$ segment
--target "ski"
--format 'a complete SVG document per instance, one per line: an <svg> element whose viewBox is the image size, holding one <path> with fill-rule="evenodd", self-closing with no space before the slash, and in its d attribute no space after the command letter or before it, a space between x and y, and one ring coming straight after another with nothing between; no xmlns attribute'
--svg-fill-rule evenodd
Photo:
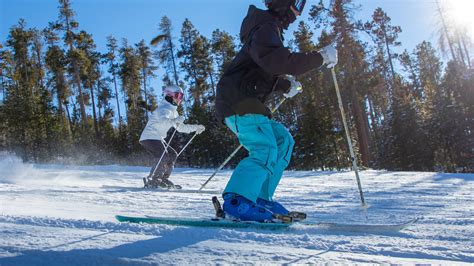
<svg viewBox="0 0 474 266"><path fill-rule="evenodd" d="M102 188L108 191L119 192L128 192L126 191L139 192L141 191L146 192L155 192L159 193L163 192L168 193L180 193L187 194L185 193L194 194L205 194L218 195L222 194L222 190L207 190L191 189L183 188L179 189L171 188L152 188L136 187L116 186L112 186L104 185L100 188Z"/></svg>
<svg viewBox="0 0 474 266"><path fill-rule="evenodd" d="M255 222L239 221L217 218L200 219L192 218L166 217L158 217L148 216L138 217L118 215L115 217L120 222L154 224L197 227L212 228L246 228L255 229L278 230L300 229L311 228L324 230L356 232L374 233L381 232L397 232L406 228L418 221L418 218L413 219L403 223L383 224L359 224L323 222L318 222L314 223L308 222L278 223L267 223Z"/></svg>

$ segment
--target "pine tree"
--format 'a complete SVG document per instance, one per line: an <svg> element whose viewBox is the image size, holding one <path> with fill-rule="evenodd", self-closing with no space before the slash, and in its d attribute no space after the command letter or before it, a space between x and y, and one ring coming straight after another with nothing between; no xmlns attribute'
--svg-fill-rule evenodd
<svg viewBox="0 0 474 266"><path fill-rule="evenodd" d="M9 73L11 62L12 62L11 55L5 48L5 51L2 44L0 42L0 87L1 91L0 112L0 121L6 121L5 113L4 102L6 98L7 84L7 80L10 80L8 71ZM7 150L7 128L6 123L0 123L0 150Z"/></svg>
<svg viewBox="0 0 474 266"><path fill-rule="evenodd" d="M397 54L393 53L393 48L402 44L397 41L398 35L401 31L400 26L391 26L391 18L379 7L374 12L372 16L372 21L365 23L363 28L372 38L374 48L369 51L369 66L370 72L368 76L370 81L367 93L367 101L370 124L371 136L373 140L371 147L372 161L376 164L382 159L380 151L384 141L381 137L382 133L382 128L389 111L393 97L394 86L400 83L396 81L397 75L394 66L394 59L398 58Z"/></svg>
<svg viewBox="0 0 474 266"><path fill-rule="evenodd" d="M453 46L453 42L451 39L446 22L444 15L438 0L436 0L437 8L440 18L442 24L442 28L440 29L440 33L439 44L442 51L445 52L445 43L447 42L451 53L452 59L452 60L456 60L456 57Z"/></svg>
<svg viewBox="0 0 474 266"><path fill-rule="evenodd" d="M172 31L172 25L171 21L167 16L163 16L161 20L159 25L159 29L160 33L151 42L152 45L156 46L161 44L161 48L158 50L156 55L160 62L165 67L166 73L164 80L169 86L173 81L175 85L180 85L179 78L177 67L177 62L175 52L175 47L171 33Z"/></svg>
<svg viewBox="0 0 474 266"><path fill-rule="evenodd" d="M181 31L181 39L180 37L181 48L178 52L178 57L182 59L180 66L185 73L185 81L189 82L190 93L193 99L193 104L199 106L203 106L208 103L205 97L200 97L206 92L208 92L209 86L207 82L211 69L211 64L212 62L209 55L209 43L205 37L201 36L190 21L186 18Z"/></svg>
<svg viewBox="0 0 474 266"><path fill-rule="evenodd" d="M420 128L423 132L424 136L420 141L418 149L424 152L421 164L426 169L432 169L434 165L434 156L437 144L432 136L437 133L434 117L437 111L435 108L436 94L440 89L442 73L442 64L436 53L435 49L432 47L431 43L424 41L416 47L414 54L416 57L416 69L418 69L419 87L413 86L416 90L413 98L417 100L418 108L422 121L420 124Z"/></svg>
<svg viewBox="0 0 474 266"><path fill-rule="evenodd" d="M45 60L46 66L50 73L50 77L47 83L54 89L57 103L58 114L62 129L64 141L69 141L72 133L71 125L71 121L68 104L68 99L71 94L70 88L66 78L66 58L65 51L58 45L59 38L54 30L54 25L50 24L50 26L43 31L48 47Z"/></svg>
<svg viewBox="0 0 474 266"><path fill-rule="evenodd" d="M433 92L439 89L439 84L441 72L441 65L439 60L436 56L434 50L429 43L424 42L417 46L412 56L405 51L400 58L401 64L407 74L408 80L404 82L400 81L400 88L396 88L397 92L392 98L392 106L391 111L386 122L386 129L390 131L385 133L385 149L382 158L382 165L389 169L432 170L434 163L434 147L437 145L435 141L437 134L432 117L435 111L433 108Z"/></svg>
<svg viewBox="0 0 474 266"><path fill-rule="evenodd" d="M136 50L128 44L129 43L124 39L122 47L120 50L121 62L119 76L120 74L121 81L126 98L127 123L128 139L127 147L133 151L137 151L140 149L138 141L141 132L145 125L145 116L146 110L143 104L140 104L144 102L141 92L141 70L140 66L141 64L140 59Z"/></svg>
<svg viewBox="0 0 474 266"><path fill-rule="evenodd" d="M381 8L377 8L374 12L372 16L373 21L366 24L366 28L373 34L375 42L379 51L386 53L387 59L384 59L384 64L387 60L390 67L390 74L392 82L392 87L395 80L396 74L394 69L393 58L393 53L390 46L399 46L402 44L397 41L398 35L401 31L400 26L391 26L391 19Z"/></svg>
<svg viewBox="0 0 474 266"><path fill-rule="evenodd" d="M333 106L337 106L333 90L333 86L330 82L329 76L321 72L315 72L313 71L298 77L303 86L303 90L302 95L295 99L297 108L293 108L297 118L292 124L296 123L296 127L294 135L297 144L294 150L294 155L293 164L299 169L314 169L318 168L325 169L342 168L339 159L340 148L338 144L341 135L334 131L335 125L332 119L335 115ZM297 29L294 33L295 40L293 41L300 52L307 52L317 50L317 46L312 41L313 33L304 22L300 22ZM329 37L324 32L319 40L321 46L330 44Z"/></svg>
<svg viewBox="0 0 474 266"><path fill-rule="evenodd" d="M74 45L75 33L74 31L78 28L79 25L77 21L75 21L73 8L72 9L70 0L59 0L60 6L60 14L58 22L57 21L58 28L64 32L64 42L68 49L67 53L68 62L70 62L69 72L72 76L74 83L79 94L78 96L80 109L81 113L81 119L83 127L87 128L87 117L85 107L85 101L82 87L80 77L80 73L79 66L77 61L79 56Z"/></svg>
<svg viewBox="0 0 474 266"><path fill-rule="evenodd" d="M222 76L225 70L231 62L234 57L235 57L236 53L236 46L234 42L234 38L227 32L217 29L212 32L211 46L211 50L214 64L217 68L217 76L213 80L218 80L220 76ZM215 95L215 86L213 86L213 90L214 90L213 94ZM212 77L215 75L211 75L211 79Z"/></svg>
<svg viewBox="0 0 474 266"><path fill-rule="evenodd" d="M420 144L420 140L423 140L423 133L420 129L420 118L410 92L409 86L402 84L397 78L397 83L394 87L395 89L392 99L392 106L385 122L384 143L382 147L381 167L391 170L426 170L420 162L425 159L423 149L419 148L424 144Z"/></svg>
<svg viewBox="0 0 474 266"><path fill-rule="evenodd" d="M36 80L34 87L34 104L35 108L34 113L34 118L31 122L34 127L34 140L33 140L35 152L34 161L45 161L52 157L53 154L58 154L58 150L62 148L59 119L56 115L56 111L52 101L52 90L49 90L45 85L45 72L43 68L44 64L43 47L43 37L42 32L36 29L32 29L31 52L31 56L33 63L33 72L32 70L33 79Z"/></svg>
<svg viewBox="0 0 474 266"><path fill-rule="evenodd" d="M473 165L472 158L472 150L474 139L472 132L472 126L474 119L472 111L472 107L474 103L472 96L473 84L473 79L472 75L467 74L466 69L456 62L450 62L445 70L446 72L442 79L440 88L436 93L434 107L436 111L433 118L436 122L438 137L438 148L435 155L437 164L445 171L451 172L472 170Z"/></svg>
<svg viewBox="0 0 474 266"><path fill-rule="evenodd" d="M207 165L209 160L203 158L215 158L212 151L219 149L218 142L207 137L213 126L213 112L214 101L213 97L212 60L210 53L210 42L196 30L190 21L186 19L183 24L180 41L181 46L177 56L181 59L180 66L184 73L184 79L187 83L188 93L192 98L188 100L187 107L187 113L188 123L205 125L208 130L194 141L194 155L199 154L199 156L189 157L188 160L197 165ZM188 156L192 150L189 150L185 156Z"/></svg>
<svg viewBox="0 0 474 266"><path fill-rule="evenodd" d="M122 124L122 118L121 114L118 89L117 84L117 78L119 69L119 65L116 60L116 55L118 51L118 49L117 40L113 37L108 35L107 40L107 47L108 51L105 55L106 62L109 64L108 71L112 76L112 78L114 86L114 90L116 102L116 106L118 114L119 130L121 130Z"/></svg>
<svg viewBox="0 0 474 266"><path fill-rule="evenodd" d="M92 106L92 122L96 141L99 137L99 132L97 115L96 104L96 93L95 89L96 83L100 78L100 61L101 55L96 50L96 46L90 34L84 31L80 31L75 37L76 57L76 61L79 66L79 71L82 87L89 90L90 94L83 92L83 104ZM87 130L83 134L88 135ZM88 137L84 136L82 137L85 139Z"/></svg>
<svg viewBox="0 0 474 266"><path fill-rule="evenodd" d="M137 51L139 59L141 73L144 96L144 103L146 119L148 120L148 112L154 110L153 102L155 102L154 96L150 93L147 82L149 78L154 77L154 71L158 68L154 64L152 57L152 53L149 47L146 45L144 40L141 40L136 46Z"/></svg>
<svg viewBox="0 0 474 266"><path fill-rule="evenodd" d="M32 65L29 57L28 48L32 33L26 29L26 23L21 19L18 24L12 27L6 43L7 47L11 49L11 61L12 65L8 66L11 70L11 83L6 89L6 97L4 100L4 108L5 122L7 129L7 139L9 148L25 161L32 157L33 149L31 141L31 122L33 115L33 94L34 80L31 79Z"/></svg>
<svg viewBox="0 0 474 266"><path fill-rule="evenodd" d="M101 139L100 144L111 158L115 158L115 156L119 153L120 149L119 147L123 146L123 143L120 143L120 145L116 145L117 138L113 123L114 117L114 111L110 103L113 96L110 86L111 81L110 78L102 78L97 81L98 96L97 94L98 102L97 104L99 112L99 126L101 134ZM119 126L119 132L120 130L120 124Z"/></svg>
<svg viewBox="0 0 474 266"><path fill-rule="evenodd" d="M5 119L7 145L15 152L25 160L40 161L44 161L50 156L52 151L55 147L56 127L57 123L54 118L55 111L52 105L51 95L44 83L44 74L43 67L41 33L35 29L27 29L25 21L21 20L18 24L12 27L7 42L7 47L11 48L11 53L6 53L7 57L12 57L5 61L4 67L8 68L11 75L7 76L11 81L5 82L6 88L4 103L2 110L2 115Z"/></svg>

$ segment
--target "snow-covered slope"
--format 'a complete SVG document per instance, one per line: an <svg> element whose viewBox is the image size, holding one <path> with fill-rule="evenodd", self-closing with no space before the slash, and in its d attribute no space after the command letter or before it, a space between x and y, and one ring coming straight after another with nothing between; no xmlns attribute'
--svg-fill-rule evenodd
<svg viewBox="0 0 474 266"><path fill-rule="evenodd" d="M425 263L450 265L474 263L474 174L448 174L409 172L364 171L361 176L367 202L370 206L367 211L359 207L358 189L352 172L286 172L277 192L277 199L290 209L308 212L310 221L357 223L383 223L402 222L414 217L424 217L418 223L398 233L382 233L374 234L326 231L318 229L298 229L287 231L271 231L248 229L212 229L119 223L114 220L115 214L189 217L210 217L214 213L210 198L222 190L231 172L223 171L209 184L205 193L194 193L212 172L212 170L190 169L176 169L171 180L185 188L180 192L141 190L142 178L149 170L144 167L37 165L24 164L13 158L5 158L0 161L0 265L66 265L167 264L294 263L298 264L331 262L336 263Z"/></svg>

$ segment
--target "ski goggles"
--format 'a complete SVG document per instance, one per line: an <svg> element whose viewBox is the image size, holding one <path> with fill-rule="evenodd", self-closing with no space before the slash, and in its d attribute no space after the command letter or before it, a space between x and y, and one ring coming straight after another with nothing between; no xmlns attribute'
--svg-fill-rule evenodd
<svg viewBox="0 0 474 266"><path fill-rule="evenodd" d="M179 101L180 103L183 99L184 94L180 92L176 92L174 95L174 99Z"/></svg>
<svg viewBox="0 0 474 266"><path fill-rule="evenodd" d="M303 11L306 1L307 0L295 0L294 3L293 5L292 3L292 7L301 14Z"/></svg>
<svg viewBox="0 0 474 266"><path fill-rule="evenodd" d="M182 92L169 92L166 94L167 96L172 98L174 102L179 104L183 99L184 95Z"/></svg>

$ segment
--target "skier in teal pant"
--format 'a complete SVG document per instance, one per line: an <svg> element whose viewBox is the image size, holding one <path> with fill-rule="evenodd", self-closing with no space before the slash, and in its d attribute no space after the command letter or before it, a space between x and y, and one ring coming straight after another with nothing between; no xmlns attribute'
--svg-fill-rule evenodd
<svg viewBox="0 0 474 266"><path fill-rule="evenodd" d="M259 198L267 201L271 201L281 178L284 169L288 166L294 145L294 140L286 128L282 125L261 114L249 114L241 116L236 115L225 118L225 123L238 138L240 143L249 151L249 156L241 161L234 171L230 180L225 189L226 193L236 193L254 202Z"/></svg>
<svg viewBox="0 0 474 266"><path fill-rule="evenodd" d="M247 15L242 24L240 34L242 48L225 71L217 86L216 101L217 117L238 137L239 141L249 152L249 156L241 161L234 171L223 193L224 202L223 209L226 214L241 220L268 222L280 220L282 216L289 216L289 211L279 203L272 199L282 176L284 170L289 164L294 144L294 140L286 128L278 122L271 120L271 113L265 105L266 100L271 93L278 91L283 92L285 97L290 98L301 92L301 85L289 75L299 75L323 65L331 67L337 63L337 53L334 47L328 46L316 51L305 53L293 53L283 45L283 32L303 11L306 0L264 0L268 10L261 10L251 4Z"/></svg>

